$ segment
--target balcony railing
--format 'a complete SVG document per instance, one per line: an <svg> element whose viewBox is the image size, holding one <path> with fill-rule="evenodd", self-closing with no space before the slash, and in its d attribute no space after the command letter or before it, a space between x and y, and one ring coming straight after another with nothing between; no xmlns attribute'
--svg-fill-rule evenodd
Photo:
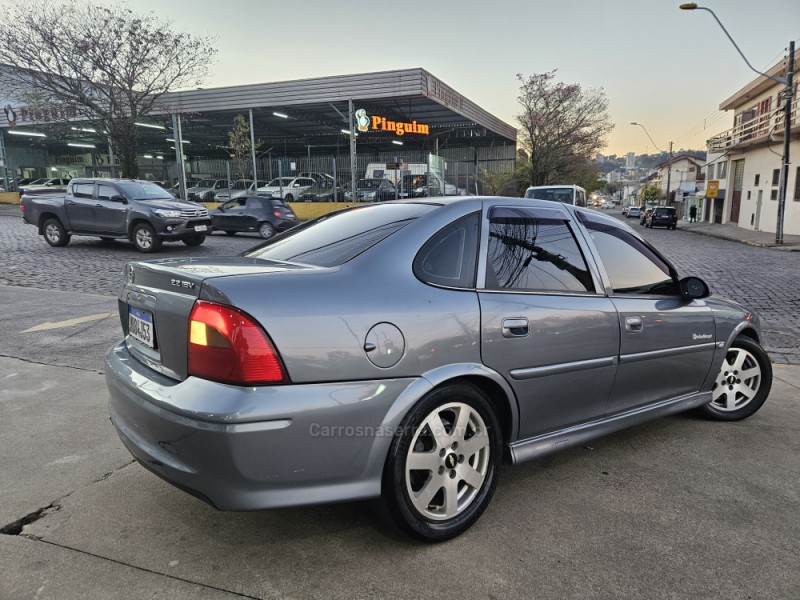
<svg viewBox="0 0 800 600"><path fill-rule="evenodd" d="M708 151L713 152L720 152L744 144L748 145L766 141L767 137L771 134L777 137L782 137L784 130L784 112L783 109L759 116L749 121L717 135L708 140ZM798 111L797 104L793 104L791 118L792 129L798 125Z"/></svg>

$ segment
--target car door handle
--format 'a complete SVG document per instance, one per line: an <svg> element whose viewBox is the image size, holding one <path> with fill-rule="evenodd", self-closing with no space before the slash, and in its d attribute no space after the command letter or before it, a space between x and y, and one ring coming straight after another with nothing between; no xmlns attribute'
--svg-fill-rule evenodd
<svg viewBox="0 0 800 600"><path fill-rule="evenodd" d="M528 322L527 318L518 318L505 318L502 322L502 335L507 338L516 337L523 337L527 336L529 331Z"/></svg>
<svg viewBox="0 0 800 600"><path fill-rule="evenodd" d="M627 331L634 333L642 331L643 327L643 323L641 317L625 317L625 327Z"/></svg>

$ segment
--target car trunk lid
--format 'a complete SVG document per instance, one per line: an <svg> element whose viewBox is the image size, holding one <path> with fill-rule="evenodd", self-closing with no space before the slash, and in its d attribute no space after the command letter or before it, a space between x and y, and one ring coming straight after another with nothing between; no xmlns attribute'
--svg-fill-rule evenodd
<svg viewBox="0 0 800 600"><path fill-rule="evenodd" d="M134 357L156 371L177 380L184 380L188 375L188 362L187 353L189 330L189 318L196 301L201 298L204 285L209 280L230 276L275 274L315 268L310 266L244 257L199 259L191 258L154 260L128 263L125 268L126 282L119 296L119 312L126 344ZM214 287L209 287L204 299L226 304L224 297L216 298Z"/></svg>

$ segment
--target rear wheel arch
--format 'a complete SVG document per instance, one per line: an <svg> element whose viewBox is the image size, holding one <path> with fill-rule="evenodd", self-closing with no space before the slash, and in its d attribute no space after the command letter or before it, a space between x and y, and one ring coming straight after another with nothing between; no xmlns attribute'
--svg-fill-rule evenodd
<svg viewBox="0 0 800 600"><path fill-rule="evenodd" d="M37 228L38 226L38 233L43 236L44 230L44 225L47 220L54 218L61 222L63 227L65 224L61 220L55 213L51 212L45 212L40 215L38 221Z"/></svg>
<svg viewBox="0 0 800 600"><path fill-rule="evenodd" d="M500 426L503 445L506 446L516 437L517 423L516 399L513 397L509 397L507 393L498 383L487 377L477 376L467 376L453 380L447 383L455 383L459 381L463 381L472 385L482 390L486 395L495 409Z"/></svg>

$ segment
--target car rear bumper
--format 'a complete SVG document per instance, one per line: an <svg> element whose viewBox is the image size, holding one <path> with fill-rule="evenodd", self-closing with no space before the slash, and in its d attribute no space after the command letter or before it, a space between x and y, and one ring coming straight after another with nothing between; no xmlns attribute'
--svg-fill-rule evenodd
<svg viewBox="0 0 800 600"><path fill-rule="evenodd" d="M109 408L111 420L127 449L144 466L172 484L207 501L220 510L250 510L379 497L382 471L389 446L403 413L392 409L416 379L407 379L253 387L232 386L191 377L181 382L164 377L135 360L122 341L107 353L105 374L110 394Z"/></svg>

